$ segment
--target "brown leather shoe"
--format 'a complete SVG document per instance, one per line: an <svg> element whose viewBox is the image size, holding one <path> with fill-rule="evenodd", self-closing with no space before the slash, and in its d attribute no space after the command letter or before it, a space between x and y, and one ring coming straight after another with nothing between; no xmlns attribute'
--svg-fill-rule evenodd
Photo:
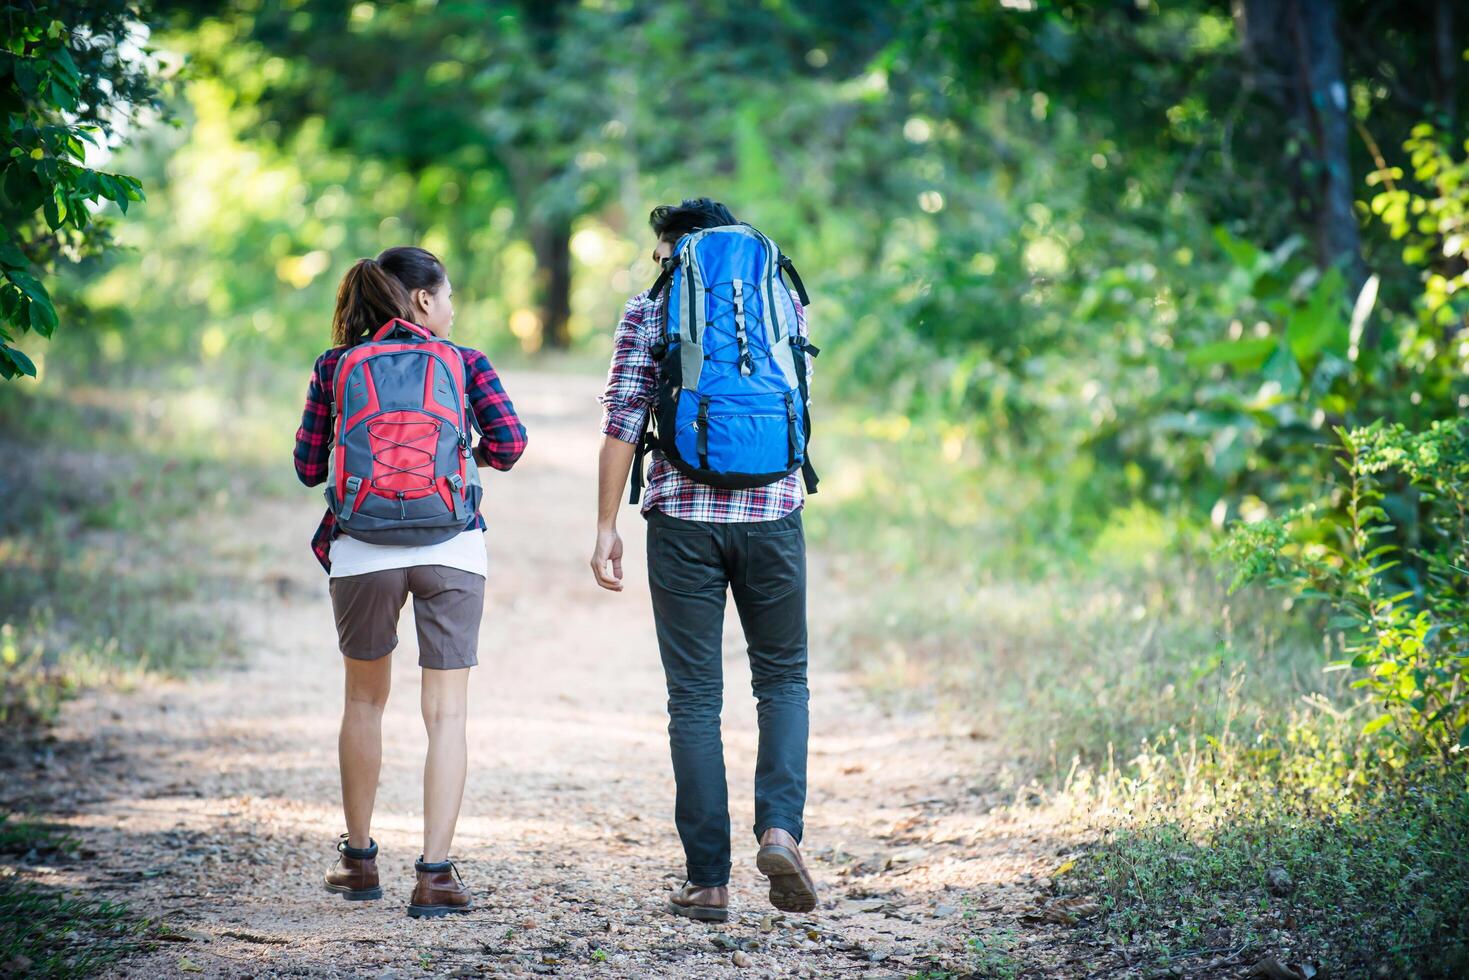
<svg viewBox="0 0 1469 980"><path fill-rule="evenodd" d="M408 916L416 918L430 918L469 911L472 906L471 897L452 861L425 863L421 859L415 862L417 882L408 907Z"/></svg>
<svg viewBox="0 0 1469 980"><path fill-rule="evenodd" d="M670 896L666 906L667 912L701 921L723 922L728 920L728 886L695 886L688 882Z"/></svg>
<svg viewBox="0 0 1469 980"><path fill-rule="evenodd" d="M382 895L376 863L378 849L376 843L370 838L369 847L364 849L348 847L348 834L342 834L337 846L339 857L336 864L324 875L325 888L349 901L379 900Z"/></svg>
<svg viewBox="0 0 1469 980"><path fill-rule="evenodd" d="M810 912L816 907L818 900L814 882L804 865L795 838L786 830L771 827L762 834L756 860L757 869L770 880L770 902L777 910L799 913Z"/></svg>

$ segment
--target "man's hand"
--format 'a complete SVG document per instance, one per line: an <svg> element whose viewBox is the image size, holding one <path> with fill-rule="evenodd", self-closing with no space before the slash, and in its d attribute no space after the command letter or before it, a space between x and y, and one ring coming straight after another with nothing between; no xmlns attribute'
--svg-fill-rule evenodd
<svg viewBox="0 0 1469 980"><path fill-rule="evenodd" d="M616 529L616 519L621 500L622 489L626 484L635 454L635 444L606 435L599 453L597 540L590 564L597 582L602 588L618 592L623 590L621 561L623 554L622 540Z"/></svg>
<svg viewBox="0 0 1469 980"><path fill-rule="evenodd" d="M616 592L623 591L622 570L623 542L615 527L598 531L594 552L590 562L592 570L598 584L605 589ZM610 564L610 575L608 570Z"/></svg>

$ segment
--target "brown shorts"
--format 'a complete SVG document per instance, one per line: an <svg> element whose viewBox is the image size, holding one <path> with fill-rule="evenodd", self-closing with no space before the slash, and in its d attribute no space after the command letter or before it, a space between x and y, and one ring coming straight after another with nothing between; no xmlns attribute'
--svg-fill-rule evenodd
<svg viewBox="0 0 1469 980"><path fill-rule="evenodd" d="M419 645L419 665L431 669L458 669L476 665L479 629L483 610L485 578L479 575L443 565L427 565L378 571L328 580L342 655L353 659L374 660L390 654L398 644L398 617L408 595L412 593Z"/></svg>

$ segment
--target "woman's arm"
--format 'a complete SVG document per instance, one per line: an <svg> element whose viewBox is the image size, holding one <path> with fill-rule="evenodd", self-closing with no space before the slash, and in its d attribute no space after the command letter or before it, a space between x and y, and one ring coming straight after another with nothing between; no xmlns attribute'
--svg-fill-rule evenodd
<svg viewBox="0 0 1469 980"><path fill-rule="evenodd" d="M466 372L466 388L471 408L483 434L475 454L478 463L507 472L524 452L528 442L526 431L488 358L482 352L463 348Z"/></svg>
<svg viewBox="0 0 1469 980"><path fill-rule="evenodd" d="M296 435L294 454L295 467L299 480L308 487L316 486L326 481L332 441L332 390L331 377L339 351L331 350L319 357L314 367L308 387L301 425Z"/></svg>

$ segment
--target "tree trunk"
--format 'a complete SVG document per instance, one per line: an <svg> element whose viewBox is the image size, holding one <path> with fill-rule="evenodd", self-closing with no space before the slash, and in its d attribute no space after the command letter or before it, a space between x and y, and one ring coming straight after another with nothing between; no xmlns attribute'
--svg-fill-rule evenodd
<svg viewBox="0 0 1469 980"><path fill-rule="evenodd" d="M1360 250L1360 235L1354 208L1355 183L1350 165L1347 93L1337 32L1335 0L1243 0L1238 10L1246 56L1251 63L1253 82L1260 91L1284 108L1304 149L1295 163L1307 197L1302 203L1303 217L1310 225L1319 265L1340 265L1354 293L1367 278Z"/></svg>
<svg viewBox="0 0 1469 980"><path fill-rule="evenodd" d="M529 236L535 259L534 297L539 318L543 346L563 350L569 347L571 340L569 328L571 279L571 255L570 251L571 223L570 218L549 218L532 225Z"/></svg>

